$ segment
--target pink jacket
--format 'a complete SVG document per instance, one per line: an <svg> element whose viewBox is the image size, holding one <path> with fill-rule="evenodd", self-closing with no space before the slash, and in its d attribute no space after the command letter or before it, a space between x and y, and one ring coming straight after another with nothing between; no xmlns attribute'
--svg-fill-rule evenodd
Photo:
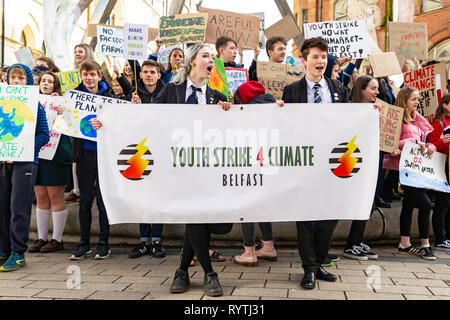
<svg viewBox="0 0 450 320"><path fill-rule="evenodd" d="M433 127L423 116L416 112L416 120L411 119L410 125L402 122L402 127L400 139L399 144L399 149L402 150L404 146L407 141L415 142L418 141L425 142L428 134L433 131ZM383 161L383 168L393 170L399 170L399 166L400 156L395 157L390 154L385 154Z"/></svg>

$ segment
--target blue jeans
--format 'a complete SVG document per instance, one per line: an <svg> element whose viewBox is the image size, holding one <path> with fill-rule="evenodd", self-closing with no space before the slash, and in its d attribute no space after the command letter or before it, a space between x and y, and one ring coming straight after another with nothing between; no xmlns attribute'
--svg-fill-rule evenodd
<svg viewBox="0 0 450 320"><path fill-rule="evenodd" d="M145 242L150 241L150 239L153 241L161 241L161 239L163 228L163 224L139 224L140 232L140 240L141 242Z"/></svg>

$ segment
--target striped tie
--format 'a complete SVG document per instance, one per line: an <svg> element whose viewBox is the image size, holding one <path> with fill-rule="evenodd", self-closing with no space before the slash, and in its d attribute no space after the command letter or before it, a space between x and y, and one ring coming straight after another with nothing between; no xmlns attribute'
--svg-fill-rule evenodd
<svg viewBox="0 0 450 320"><path fill-rule="evenodd" d="M319 83L315 83L313 87L314 89L314 103L321 103L322 101L321 97L319 93L319 88L320 90L321 86Z"/></svg>

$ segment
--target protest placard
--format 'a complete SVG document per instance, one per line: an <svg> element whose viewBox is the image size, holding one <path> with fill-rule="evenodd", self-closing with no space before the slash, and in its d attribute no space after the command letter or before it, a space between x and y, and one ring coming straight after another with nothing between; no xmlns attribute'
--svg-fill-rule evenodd
<svg viewBox="0 0 450 320"><path fill-rule="evenodd" d="M291 56L287 56L286 59L286 64L293 65L302 65L301 58L299 58Z"/></svg>
<svg viewBox="0 0 450 320"><path fill-rule="evenodd" d="M445 94L446 84L446 71L445 62L444 62L415 70L403 74L405 86L409 86L418 89L420 94L419 101L418 112L425 117L431 123L441 97Z"/></svg>
<svg viewBox="0 0 450 320"><path fill-rule="evenodd" d="M227 67L225 69L228 85L228 87L231 93L234 94L238 87L242 84L248 81L248 71L247 69L235 68Z"/></svg>
<svg viewBox="0 0 450 320"><path fill-rule="evenodd" d="M59 133L73 137L96 141L97 133L93 128L89 120L97 117L97 108L99 104L106 103L112 103L129 104L130 102L109 97L96 95L85 92L72 90L67 90L62 100L64 112L60 115L57 118L54 125L54 130Z"/></svg>
<svg viewBox="0 0 450 320"><path fill-rule="evenodd" d="M34 144L39 92L39 86L1 85L0 88L0 161L34 161L35 148Z"/></svg>
<svg viewBox="0 0 450 320"><path fill-rule="evenodd" d="M369 53L371 52L369 43L365 20L354 20L352 21L335 21L312 23L305 23L304 28L305 38L307 39L315 37L322 37L328 42L328 53L335 56L340 57L345 56L351 59L355 59L366 58Z"/></svg>
<svg viewBox="0 0 450 320"><path fill-rule="evenodd" d="M258 43L259 49L265 49L265 43L266 41L264 32L265 28L265 13L263 12L259 12L257 13L253 13L249 14L252 15L256 16L260 18L260 24L259 41L259 45Z"/></svg>
<svg viewBox="0 0 450 320"><path fill-rule="evenodd" d="M44 108L46 113L50 137L49 141L46 145L42 147L39 153L39 159L52 160L55 154L59 144L61 134L55 131L53 127L57 117L57 105L62 105L62 101L63 97L57 96L44 95L40 94L39 97L39 101Z"/></svg>
<svg viewBox="0 0 450 320"><path fill-rule="evenodd" d="M407 59L413 60L415 56L420 60L428 58L428 40L427 23L417 23L395 22L388 22L389 35L388 40L389 51L394 51L396 54L401 67L404 63Z"/></svg>
<svg viewBox="0 0 450 320"><path fill-rule="evenodd" d="M281 36L287 41L296 37L301 33L295 21L291 15L287 15L279 21L272 25L264 31L265 35L268 39L277 36Z"/></svg>
<svg viewBox="0 0 450 320"><path fill-rule="evenodd" d="M81 82L81 78L79 72L79 70L75 70L71 71L63 72L56 73L56 74L60 80L62 93L64 94L66 90L68 90L76 88Z"/></svg>
<svg viewBox="0 0 450 320"><path fill-rule="evenodd" d="M395 8L397 13L397 22L406 22L410 23L414 22L414 0L396 0L397 8Z"/></svg>
<svg viewBox="0 0 450 320"><path fill-rule="evenodd" d="M169 60L169 56L172 50L176 48L182 48L178 45L176 45L160 50L157 54L157 62L158 62L164 65L164 66L167 70Z"/></svg>
<svg viewBox="0 0 450 320"><path fill-rule="evenodd" d="M122 29L122 33L123 31L123 26L112 26L101 24L88 24L88 37L97 37L97 26L101 26L112 27L118 29ZM148 31L148 40L150 41L155 39L158 35L158 28L150 28L149 26Z"/></svg>
<svg viewBox="0 0 450 320"><path fill-rule="evenodd" d="M98 39L97 50L99 54L104 55L116 57L123 57L123 29L106 26L97 25L97 37Z"/></svg>
<svg viewBox="0 0 450 320"><path fill-rule="evenodd" d="M305 74L304 67L299 65L293 66L289 65L270 62L265 62L257 61L257 71L258 81L262 83L265 88L266 93L273 95L277 99L281 99L283 92L285 86L294 82L302 79Z"/></svg>
<svg viewBox="0 0 450 320"><path fill-rule="evenodd" d="M226 96L228 101L230 100L230 92L228 87L227 78L225 71L224 61L220 58L216 57L214 59L215 64L210 77L207 81L207 83L209 87L218 91L222 93Z"/></svg>
<svg viewBox="0 0 450 320"><path fill-rule="evenodd" d="M161 39L161 45L171 45L185 43L200 43L205 42L205 37L208 17L208 13L194 13L190 14L180 14L169 16L164 16L159 19L159 35Z"/></svg>
<svg viewBox="0 0 450 320"><path fill-rule="evenodd" d="M21 49L14 52L17 62L22 64L26 65L31 68L34 66L35 62L35 60L31 50L29 47L28 47Z"/></svg>
<svg viewBox="0 0 450 320"><path fill-rule="evenodd" d="M136 60L146 60L148 55L147 56L148 36L148 26L143 24L124 24L123 36L124 40L123 45L123 56L125 59Z"/></svg>
<svg viewBox="0 0 450 320"><path fill-rule="evenodd" d="M390 153L394 152L398 147L401 133L403 117L404 109L396 106L391 105L379 99L376 99L376 103L381 105L382 107L379 112L380 134L380 150L385 152Z"/></svg>
<svg viewBox="0 0 450 320"><path fill-rule="evenodd" d="M398 62L395 52L384 52L380 53L374 53L369 55L369 60L373 71L373 75L375 78L401 74L402 72L401 68Z"/></svg>
<svg viewBox="0 0 450 320"><path fill-rule="evenodd" d="M404 144L404 146L401 154L399 168L400 183L403 185L419 188L423 188L450 193L450 187L448 183L445 171L446 155L435 151L430 157L426 151L423 155L420 151L421 150L419 145L409 141Z"/></svg>
<svg viewBox="0 0 450 320"><path fill-rule="evenodd" d="M205 42L216 44L216 39L222 36L226 36L231 38L237 42L239 48L250 49L256 49L259 45L259 39L260 21L259 17L251 15L219 10L200 7L199 12L208 12L208 20L206 32L206 38Z"/></svg>

